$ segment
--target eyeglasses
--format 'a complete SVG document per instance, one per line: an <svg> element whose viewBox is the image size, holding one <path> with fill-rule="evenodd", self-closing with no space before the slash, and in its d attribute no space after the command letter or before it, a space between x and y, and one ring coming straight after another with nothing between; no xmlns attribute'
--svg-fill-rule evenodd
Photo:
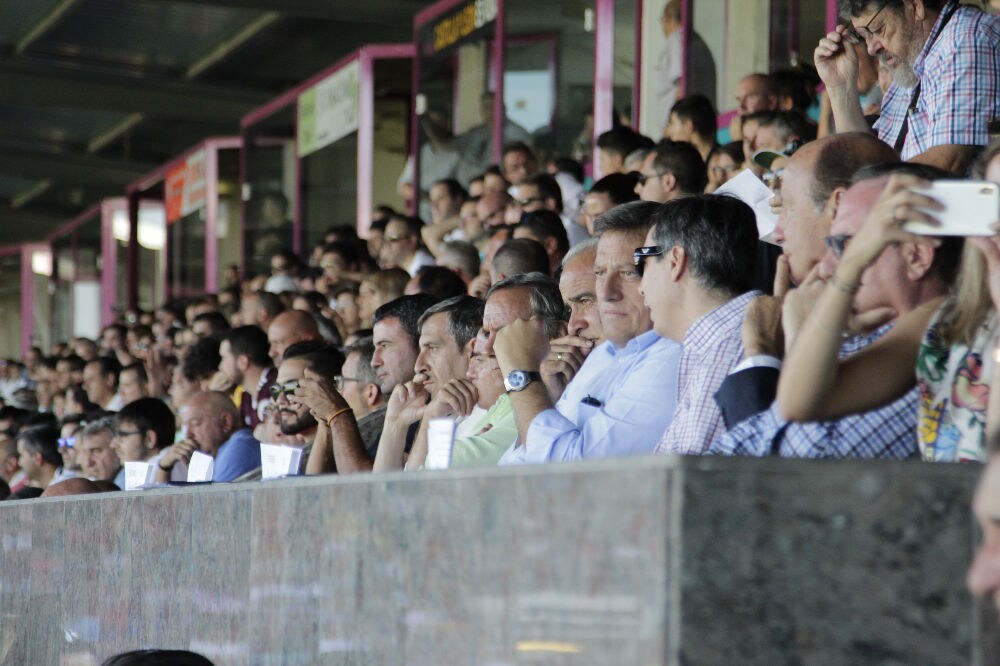
<svg viewBox="0 0 1000 666"><path fill-rule="evenodd" d="M343 391L346 382L351 381L355 382L360 381L358 378L349 377L341 375L334 376L335 385L338 391Z"/></svg>
<svg viewBox="0 0 1000 666"><path fill-rule="evenodd" d="M649 179L658 178L662 176L662 173L649 174L645 174L638 172L637 182L639 186L643 186Z"/></svg>
<svg viewBox="0 0 1000 666"><path fill-rule="evenodd" d="M824 238L824 244L831 252L836 259L840 260L844 253L847 243L853 236L849 234L836 234Z"/></svg>
<svg viewBox="0 0 1000 666"><path fill-rule="evenodd" d="M57 439L58 444L58 448L72 448L75 446L76 438L72 437L63 438L61 437Z"/></svg>
<svg viewBox="0 0 1000 666"><path fill-rule="evenodd" d="M636 267L638 275L642 277L644 273L646 260L649 258L663 255L665 251L663 247L655 245L653 246L645 246L636 248L633 255L634 263Z"/></svg>
<svg viewBox="0 0 1000 666"><path fill-rule="evenodd" d="M283 384L275 384L270 387L270 394L273 400L278 401L283 394L287 399L289 395L295 394L293 393L299 386L299 380L291 380Z"/></svg>
<svg viewBox="0 0 1000 666"><path fill-rule="evenodd" d="M780 187L783 175L784 168L780 168L773 171L766 171L763 176L763 181L768 188L774 190Z"/></svg>
<svg viewBox="0 0 1000 666"><path fill-rule="evenodd" d="M880 37L884 31L885 27L885 23L882 24L876 33L869 29L872 23L884 9L888 6L889 2L884 2L863 27L855 28L850 23L848 29L852 36L856 37L861 40L868 41L878 36Z"/></svg>
<svg viewBox="0 0 1000 666"><path fill-rule="evenodd" d="M119 430L115 432L115 437L121 439L134 435L143 435L146 431L142 429L131 431L125 431Z"/></svg>

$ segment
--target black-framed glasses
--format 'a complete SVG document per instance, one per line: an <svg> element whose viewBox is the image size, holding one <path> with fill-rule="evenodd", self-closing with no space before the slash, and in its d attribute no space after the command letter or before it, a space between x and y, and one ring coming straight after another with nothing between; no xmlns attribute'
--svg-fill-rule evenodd
<svg viewBox="0 0 1000 666"><path fill-rule="evenodd" d="M655 257L663 255L665 251L663 247L656 245L636 248L633 254L634 263L638 274L641 278L644 273L646 260L651 257Z"/></svg>
<svg viewBox="0 0 1000 666"><path fill-rule="evenodd" d="M852 238L852 234L836 234L824 238L824 244L831 252L836 259L840 260L844 253L848 241Z"/></svg>
<svg viewBox="0 0 1000 666"><path fill-rule="evenodd" d="M870 30L870 26L883 10L888 6L889 2L885 1L863 27L856 28L849 22L849 30L853 36L863 41L868 41L876 37L875 33ZM884 23L879 29L879 37L884 29Z"/></svg>
<svg viewBox="0 0 1000 666"><path fill-rule="evenodd" d="M335 386L338 391L343 391L346 382L351 381L355 382L360 381L359 379L342 375L338 375L334 377Z"/></svg>
<svg viewBox="0 0 1000 666"><path fill-rule="evenodd" d="M76 441L76 437L70 437L65 438L61 437L57 440L58 444L58 448L74 448Z"/></svg>
<svg viewBox="0 0 1000 666"><path fill-rule="evenodd" d="M299 386L299 380L291 380L282 384L276 383L270 387L270 393L272 400L277 401L283 394L287 399L289 395L295 394L293 393Z"/></svg>
<svg viewBox="0 0 1000 666"><path fill-rule="evenodd" d="M117 430L115 433L115 437L121 439L134 435L142 435L146 432L143 428L131 431Z"/></svg>
<svg viewBox="0 0 1000 666"><path fill-rule="evenodd" d="M638 172L637 182L639 186L643 186L648 180L661 177L664 174L658 173L648 175L640 172Z"/></svg>

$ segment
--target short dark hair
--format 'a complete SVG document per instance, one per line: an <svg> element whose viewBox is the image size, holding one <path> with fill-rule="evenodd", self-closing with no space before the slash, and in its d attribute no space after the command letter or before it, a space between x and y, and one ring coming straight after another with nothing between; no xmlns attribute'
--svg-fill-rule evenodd
<svg viewBox="0 0 1000 666"><path fill-rule="evenodd" d="M417 275L417 283L420 293L429 294L440 299L444 299L467 293L467 286L458 274L452 270L442 266L429 265L419 268Z"/></svg>
<svg viewBox="0 0 1000 666"><path fill-rule="evenodd" d="M210 378L217 372L221 359L219 351L220 345L220 340L209 337L196 342L189 347L181 362L181 371L184 377L191 383Z"/></svg>
<svg viewBox="0 0 1000 666"><path fill-rule="evenodd" d="M492 285L485 296L487 301L496 292L505 289L523 287L528 289L531 314L540 318L545 322L546 334L551 338L557 337L560 330L560 324L569 320L569 310L563 300L557 284L553 279L541 273L536 272L511 276Z"/></svg>
<svg viewBox="0 0 1000 666"><path fill-rule="evenodd" d="M534 151L526 143L519 141L512 141L503 145L501 153L501 164L503 159L508 153L517 152L524 153L533 161L537 161Z"/></svg>
<svg viewBox="0 0 1000 666"><path fill-rule="evenodd" d="M701 194L684 197L662 204L653 216L654 243L666 250L677 245L684 249L692 276L703 289L711 291L720 290L733 297L753 288L758 244L756 218L752 209L737 198L724 195Z"/></svg>
<svg viewBox="0 0 1000 666"><path fill-rule="evenodd" d="M150 397L144 397L127 404L115 415L115 431L120 430L123 423L132 424L141 431L153 431L156 435L156 445L159 450L173 443L176 430L175 416L168 406L161 399Z"/></svg>
<svg viewBox="0 0 1000 666"><path fill-rule="evenodd" d="M635 201L617 206L597 217L593 224L595 237L606 232L613 231L632 232L645 234L653 224L653 215L660 207L659 203L648 201Z"/></svg>
<svg viewBox="0 0 1000 666"><path fill-rule="evenodd" d="M657 173L673 175L680 190L686 194L702 194L707 184L707 171L705 163L697 149L690 143L665 140L654 149L653 167Z"/></svg>
<svg viewBox="0 0 1000 666"><path fill-rule="evenodd" d="M77 372L82 371L87 362L82 358L74 353L66 356L56 359L56 363L65 362L69 364L71 372Z"/></svg>
<svg viewBox="0 0 1000 666"><path fill-rule="evenodd" d="M421 293L413 295L405 295L388 302L377 308L373 314L373 325L386 318L395 318L399 320L401 325L410 338L414 349L418 348L418 322L420 317L426 309L437 303L439 299L431 295Z"/></svg>
<svg viewBox="0 0 1000 666"><path fill-rule="evenodd" d="M450 198L458 200L460 203L467 200L469 196L468 192L455 178L446 178L435 181L431 186L443 186L447 191Z"/></svg>
<svg viewBox="0 0 1000 666"><path fill-rule="evenodd" d="M206 322L211 330L211 334L216 335L228 331L232 328L225 316L220 311L204 312L194 317L192 321L192 325L197 322Z"/></svg>
<svg viewBox="0 0 1000 666"><path fill-rule="evenodd" d="M119 373L119 377L123 372L128 371L135 372L137 380L141 383L145 383L149 380L147 372L145 368L145 364L140 361L138 361L123 367Z"/></svg>
<svg viewBox="0 0 1000 666"><path fill-rule="evenodd" d="M716 154L725 154L738 165L742 164L745 159L741 140L715 146L710 152L706 161L706 165Z"/></svg>
<svg viewBox="0 0 1000 666"><path fill-rule="evenodd" d="M234 357L245 355L254 366L266 368L272 364L269 354L269 344L266 333L259 327L254 325L246 325L231 330L224 335L222 340L229 343L231 353Z"/></svg>
<svg viewBox="0 0 1000 666"><path fill-rule="evenodd" d="M390 217L389 222L400 222L405 226L406 232L409 235L415 237L419 240L421 236L421 229L425 226L423 221L419 217L396 214Z"/></svg>
<svg viewBox="0 0 1000 666"><path fill-rule="evenodd" d="M212 666L212 662L198 653L182 650L142 649L117 654L106 659L100 666Z"/></svg>
<svg viewBox="0 0 1000 666"><path fill-rule="evenodd" d="M264 310L269 319L275 317L286 309L278 295L264 290L259 290L255 292L258 298L258 307Z"/></svg>
<svg viewBox="0 0 1000 666"><path fill-rule="evenodd" d="M544 248L538 241L528 238L508 240L495 251L492 262L495 268L503 267L503 274L512 275L539 272L545 274L550 273L550 264L548 256Z"/></svg>
<svg viewBox="0 0 1000 666"><path fill-rule="evenodd" d="M322 254L330 253L339 255L349 267L356 266L359 260L358 248L355 244L340 240L322 245Z"/></svg>
<svg viewBox="0 0 1000 666"><path fill-rule="evenodd" d="M290 345L286 348L282 355L282 360L304 356L310 354L324 351L331 347L330 343L322 339L311 339L297 342Z"/></svg>
<svg viewBox="0 0 1000 666"><path fill-rule="evenodd" d="M603 177L592 185L588 193L601 193L606 194L611 202L615 205L636 201L639 197L635 190L638 180L638 172L613 173Z"/></svg>
<svg viewBox="0 0 1000 666"><path fill-rule="evenodd" d="M682 120L688 120L692 122L694 132L700 136L714 143L717 129L717 112L709 98L700 94L691 94L675 102L670 112Z"/></svg>
<svg viewBox="0 0 1000 666"><path fill-rule="evenodd" d="M559 255L563 255L569 250L569 243L567 231L559 215L551 210L543 209L522 214L518 227L528 230L535 236L542 238L555 238Z"/></svg>
<svg viewBox="0 0 1000 666"><path fill-rule="evenodd" d="M561 213L563 209L563 203L561 187L553 176L547 173L540 173L532 176L525 180L524 184L537 186L539 192L539 196L544 200L553 199L556 203L555 211Z"/></svg>
<svg viewBox="0 0 1000 666"><path fill-rule="evenodd" d="M476 336L482 327L485 302L478 298L466 295L461 295L440 302L427 309L421 316L418 322L418 326L421 330L426 320L435 314L446 313L448 317L448 332L455 340L459 349L463 349L468 342Z"/></svg>
<svg viewBox="0 0 1000 666"><path fill-rule="evenodd" d="M630 128L622 126L618 126L599 135L597 141L597 147L601 150L620 155L623 159L630 153L644 145L643 137Z"/></svg>
<svg viewBox="0 0 1000 666"><path fill-rule="evenodd" d="M106 376L113 375L115 380L115 384L117 387L118 380L118 376L122 368L121 364L116 357L110 356L97 356L86 362L85 365L97 365L102 376Z"/></svg>
<svg viewBox="0 0 1000 666"><path fill-rule="evenodd" d="M816 102L816 87L819 82L815 74L793 69L785 69L772 72L769 75L778 97L792 100L792 109L804 113Z"/></svg>
<svg viewBox="0 0 1000 666"><path fill-rule="evenodd" d="M336 348L329 345L324 349L305 354L298 357L304 360L308 369L323 377L331 379L340 374L346 357Z"/></svg>
<svg viewBox="0 0 1000 666"><path fill-rule="evenodd" d="M63 466L63 461L58 449L58 439L60 435L58 428L48 425L39 425L26 428L18 433L16 441L21 443L30 454L40 453L44 461L56 467Z"/></svg>
<svg viewBox="0 0 1000 666"><path fill-rule="evenodd" d="M553 163L558 172L566 173L573 177L578 183L583 183L585 178L583 165L578 161L574 159L565 157L558 157L553 160Z"/></svg>

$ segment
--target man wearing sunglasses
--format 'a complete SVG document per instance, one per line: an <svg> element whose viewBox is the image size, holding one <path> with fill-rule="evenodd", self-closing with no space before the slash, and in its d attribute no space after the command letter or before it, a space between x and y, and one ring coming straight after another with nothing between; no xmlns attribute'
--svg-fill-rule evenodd
<svg viewBox="0 0 1000 666"><path fill-rule="evenodd" d="M677 382L677 407L654 452L659 453L701 454L724 428L722 416L712 397L727 374L744 355L740 332L745 308L760 292L752 291L757 249L757 228L753 210L736 198L713 195L695 195L665 204L655 212L644 246L634 250L641 279L641 291L650 310L654 329L658 334L683 345Z"/></svg>
<svg viewBox="0 0 1000 666"><path fill-rule="evenodd" d="M705 164L696 148L689 143L664 140L644 159L635 191L642 200L663 203L690 194L702 193L707 183L707 172Z"/></svg>
<svg viewBox="0 0 1000 666"><path fill-rule="evenodd" d="M659 205L649 202L634 202L614 208L597 219L594 226L599 238L593 265L598 312L606 341L596 346L589 339L561 337L550 344L538 319L514 321L497 332L496 357L505 375L539 372L541 381L508 390L517 418L519 441L503 458L502 464L537 463L648 454L673 416L680 346L651 330L650 314L639 290L639 274L631 253L642 240ZM572 380L560 392L555 376L562 368L562 375L572 374Z"/></svg>
<svg viewBox="0 0 1000 666"><path fill-rule="evenodd" d="M829 95L838 131L871 131L865 121L856 86L858 67L856 53L846 45L863 40L869 52L891 71L894 80L882 100L880 117L873 129L880 139L897 150L903 160L930 164L955 173L963 173L975 154L976 147L989 143L988 122L1000 116L1000 19L969 5L960 5L954 0L850 0L850 23L839 25L821 40L814 53L815 64Z"/></svg>
<svg viewBox="0 0 1000 666"><path fill-rule="evenodd" d="M916 387L884 407L832 421L788 424L773 403L775 386L758 394L766 401L745 419L730 416L736 408L745 409L752 386L764 383L766 374L778 375L757 355L753 367L739 368L724 381L716 399L726 414L731 429L713 442L708 453L722 455L901 459L917 455L916 420L919 395ZM853 305L856 326L869 327L865 319L881 323L888 316L894 319L946 293L959 262L962 243L959 239L945 239L940 247L910 242L896 244L885 249L878 259L864 272ZM835 270L848 242L859 231L887 185L891 173L903 173L931 179L946 176L945 172L924 165L900 163L863 168L855 177L853 184L839 195L829 236L824 239L828 251L799 287L788 294L782 314L786 348ZM886 334L893 324L886 324L844 339L839 352L842 358L859 352ZM780 359L776 358L769 365L780 367Z"/></svg>

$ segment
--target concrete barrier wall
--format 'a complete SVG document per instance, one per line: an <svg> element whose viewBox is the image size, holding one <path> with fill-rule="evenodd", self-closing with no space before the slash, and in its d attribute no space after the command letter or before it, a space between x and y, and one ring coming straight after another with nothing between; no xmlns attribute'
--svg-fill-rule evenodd
<svg viewBox="0 0 1000 666"><path fill-rule="evenodd" d="M689 458L649 458L525 469L306 479L0 504L0 664L94 664L116 652L143 647L187 648L201 652L218 664L694 664L997 663L985 639L996 632L976 627L976 610L962 585L975 539L969 504L978 469L973 466Z"/></svg>

